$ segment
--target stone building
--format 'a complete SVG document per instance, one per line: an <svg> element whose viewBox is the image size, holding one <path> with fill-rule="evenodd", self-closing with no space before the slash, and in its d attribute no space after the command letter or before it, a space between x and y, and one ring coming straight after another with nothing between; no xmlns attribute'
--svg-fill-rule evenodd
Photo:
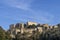
<svg viewBox="0 0 60 40"><path fill-rule="evenodd" d="M39 24L35 22L27 22L26 24L27 26L24 27L24 23L11 24L10 27L11 36L14 37L16 37L14 36L20 32L21 34L25 33L29 33L32 34L34 32L32 31L37 31L37 30L41 33L45 30L49 29L49 25L47 24L41 24L37 25ZM28 25L34 25L33 24L37 26L35 27L32 26L32 27ZM31 28L26 27L29 26ZM54 27L57 28L57 26ZM51 26L50 28L52 28Z"/></svg>
<svg viewBox="0 0 60 40"><path fill-rule="evenodd" d="M10 27L11 31L12 30L15 28L15 24L11 24Z"/></svg>
<svg viewBox="0 0 60 40"><path fill-rule="evenodd" d="M45 30L49 29L49 25L47 24L43 24L43 30Z"/></svg>
<svg viewBox="0 0 60 40"><path fill-rule="evenodd" d="M37 27L38 30L41 34L43 32L43 28L41 27Z"/></svg>
<svg viewBox="0 0 60 40"><path fill-rule="evenodd" d="M34 25L32 24L37 25L37 23L35 22L27 22L28 27L30 25Z"/></svg>
<svg viewBox="0 0 60 40"><path fill-rule="evenodd" d="M10 26L10 30L9 28L11 36L13 38L14 38L16 34L20 32L20 33L24 33L24 24L22 23L19 23L15 24L11 24Z"/></svg>
<svg viewBox="0 0 60 40"><path fill-rule="evenodd" d="M53 26L49 26L49 29L53 29Z"/></svg>
<svg viewBox="0 0 60 40"><path fill-rule="evenodd" d="M58 26L56 25L54 25L53 28L58 28Z"/></svg>
<svg viewBox="0 0 60 40"><path fill-rule="evenodd" d="M24 31L24 23L17 23L15 27L16 35L18 32L23 33Z"/></svg>
<svg viewBox="0 0 60 40"><path fill-rule="evenodd" d="M20 32L23 33L24 33L24 23L21 23L20 26Z"/></svg>
<svg viewBox="0 0 60 40"><path fill-rule="evenodd" d="M15 28L21 29L20 28L20 23L16 23L18 24L15 24Z"/></svg>
<svg viewBox="0 0 60 40"><path fill-rule="evenodd" d="M11 35L9 35L13 38L15 38L15 34L14 36L15 32L14 34L15 28L15 24L11 24L9 27L11 28L9 30L11 31L9 31Z"/></svg>
<svg viewBox="0 0 60 40"><path fill-rule="evenodd" d="M10 25L10 29L9 29L11 34L13 34L14 29L15 31L15 26L16 25L12 24Z"/></svg>

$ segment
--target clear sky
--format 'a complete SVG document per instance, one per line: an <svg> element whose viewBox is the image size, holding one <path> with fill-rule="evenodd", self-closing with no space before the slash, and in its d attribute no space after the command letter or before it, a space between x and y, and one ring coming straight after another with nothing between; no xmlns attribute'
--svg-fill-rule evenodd
<svg viewBox="0 0 60 40"><path fill-rule="evenodd" d="M13 24L22 22L26 23L24 22L31 21L41 23L46 23L50 25L54 25L60 23L60 0L0 0L0 24L4 29L8 29L10 24Z"/></svg>

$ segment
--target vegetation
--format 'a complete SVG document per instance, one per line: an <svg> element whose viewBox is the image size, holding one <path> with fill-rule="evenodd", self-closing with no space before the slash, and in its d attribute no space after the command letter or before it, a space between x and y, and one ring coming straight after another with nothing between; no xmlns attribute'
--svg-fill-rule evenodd
<svg viewBox="0 0 60 40"><path fill-rule="evenodd" d="M26 28L36 28L37 26L33 24L34 25L30 25Z"/></svg>
<svg viewBox="0 0 60 40"><path fill-rule="evenodd" d="M30 33L26 34L28 33L25 33L21 34L21 33L16 34L14 39L12 39L9 32L4 30L0 25L0 40L60 40L60 24L58 24L59 28L55 28L47 30L45 30L41 33L38 31L33 31L33 33L29 35L32 35L28 37L27 35ZM37 27L34 25L33 25L31 26L29 27L32 28L32 26L34 27L33 28ZM38 26L40 26L39 24Z"/></svg>
<svg viewBox="0 0 60 40"><path fill-rule="evenodd" d="M4 30L3 29L0 25L0 40L11 40L10 34Z"/></svg>

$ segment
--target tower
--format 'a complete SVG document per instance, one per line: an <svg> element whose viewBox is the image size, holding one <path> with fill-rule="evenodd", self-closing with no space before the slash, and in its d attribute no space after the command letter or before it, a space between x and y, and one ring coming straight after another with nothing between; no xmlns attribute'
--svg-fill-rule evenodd
<svg viewBox="0 0 60 40"><path fill-rule="evenodd" d="M24 24L22 22L20 25L20 32L23 33L24 33Z"/></svg>

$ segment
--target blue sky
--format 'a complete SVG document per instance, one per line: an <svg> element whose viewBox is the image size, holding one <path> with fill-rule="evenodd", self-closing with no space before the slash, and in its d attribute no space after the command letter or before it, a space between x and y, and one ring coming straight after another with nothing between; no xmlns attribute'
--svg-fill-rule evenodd
<svg viewBox="0 0 60 40"><path fill-rule="evenodd" d="M50 25L54 25L60 23L60 0L0 0L0 24L4 29L8 29L10 24L14 24L22 22L26 23L24 22L30 21L37 22L42 24L46 23Z"/></svg>

